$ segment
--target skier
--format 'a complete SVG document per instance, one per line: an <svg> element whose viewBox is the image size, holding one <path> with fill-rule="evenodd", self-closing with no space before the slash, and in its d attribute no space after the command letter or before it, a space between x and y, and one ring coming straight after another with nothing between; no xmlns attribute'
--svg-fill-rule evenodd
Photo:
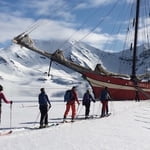
<svg viewBox="0 0 150 150"><path fill-rule="evenodd" d="M72 111L72 115L71 122L73 122L76 114L76 107L75 102L77 102L79 106L79 104L80 104L78 99L76 91L76 87L74 85L71 90L69 91L71 91L70 98L67 102L66 105L66 109L64 115L64 119L63 120L65 123L66 119L66 118L69 112L71 106Z"/></svg>
<svg viewBox="0 0 150 150"><path fill-rule="evenodd" d="M108 89L108 87L106 87L101 91L100 100L102 104L101 118L102 117L107 116L109 111L108 108L108 100L111 99Z"/></svg>
<svg viewBox="0 0 150 150"><path fill-rule="evenodd" d="M89 116L90 108L90 104L92 100L95 104L95 101L90 93L90 92L91 91L87 90L83 97L82 105L86 106L85 107L85 118L86 120Z"/></svg>
<svg viewBox="0 0 150 150"><path fill-rule="evenodd" d="M39 107L41 115L40 122L40 128L47 127L48 125L48 111L51 107L51 104L49 99L46 93L44 88L41 88L40 90L41 92L38 97L39 99ZM46 126L43 125L44 123L45 125Z"/></svg>
<svg viewBox="0 0 150 150"><path fill-rule="evenodd" d="M1 121L1 117L2 107L1 109L2 105L2 98L4 102L8 104L12 104L13 102L6 99L6 98L2 91L3 91L3 87L4 86L0 85L0 123Z"/></svg>

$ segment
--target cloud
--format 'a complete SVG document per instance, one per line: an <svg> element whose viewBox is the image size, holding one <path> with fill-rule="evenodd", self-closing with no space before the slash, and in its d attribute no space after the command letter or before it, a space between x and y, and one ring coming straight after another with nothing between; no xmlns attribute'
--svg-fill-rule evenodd
<svg viewBox="0 0 150 150"><path fill-rule="evenodd" d="M86 28L78 30L77 29L78 24L71 23L66 21L62 21L46 19L41 19L37 22L30 18L17 17L10 15L1 13L0 15L0 19L2 20L0 23L0 28L4 30L0 30L0 34L4 36L0 36L0 41L1 43L6 41L8 40L12 40L14 37L30 28L33 25L35 25L35 30L34 30L30 33L30 37L34 39L45 40L57 39L58 40L73 40L78 41L80 40L89 44L91 44L91 45L102 49L104 46L106 41L110 43L113 42L114 38L116 39L116 37L111 36L107 34L104 34L100 33L101 29L102 28L100 28L94 31L96 32L91 33L90 32L90 30L91 29ZM91 35L86 37L89 33ZM85 36L85 38L83 38L84 36Z"/></svg>
<svg viewBox="0 0 150 150"><path fill-rule="evenodd" d="M115 2L117 0L88 0L83 2L77 3L79 2L73 1L72 3L65 0L31 0L27 2L23 0L20 1L22 2L18 4L9 5L12 3L3 3L3 8L7 8L4 12L0 11L0 29L1 27L0 34L0 41L1 43L11 39L21 33L25 31L29 27L35 23L39 24L39 27L34 30L30 35L34 39L48 40L52 39L69 40L74 40L78 41L81 40L85 42L94 46L102 49L107 41L109 44L113 42L117 39L121 41L123 40L124 34L112 35L102 32L101 26L93 31L95 32L90 33L90 29L94 27L88 25L84 26L84 29L79 27L82 23L77 20L76 15L80 13L77 9L82 8L83 10L88 7L96 7L102 5L104 5ZM77 18L81 21L81 18ZM37 23L36 20L40 21ZM89 33L91 34L86 37ZM3 1L0 2L2 4Z"/></svg>
<svg viewBox="0 0 150 150"><path fill-rule="evenodd" d="M83 29L77 30L74 28L74 24L64 22L49 20L43 20L43 22L42 26L38 27L38 29L33 32L32 32L30 36L34 39L45 40L53 40L51 39L57 40L80 41L87 43L95 47L100 48L102 49L106 43L106 41L109 43L114 42L112 41L116 40L116 36L114 34L114 37L109 35L110 34L102 34L98 32L92 33L91 34L89 29ZM85 36L89 34L90 32L90 36ZM119 39L121 39L120 36Z"/></svg>
<svg viewBox="0 0 150 150"><path fill-rule="evenodd" d="M11 39L15 36L23 31L25 31L25 30L29 25L33 24L34 20L29 18L15 17L11 15L0 13L0 21L1 19L0 26L0 36L1 34L0 38L0 42L4 42Z"/></svg>
<svg viewBox="0 0 150 150"><path fill-rule="evenodd" d="M117 0L88 0L85 2L80 2L76 7L76 9L80 9L91 8L97 7L110 4L111 3L113 3Z"/></svg>
<svg viewBox="0 0 150 150"><path fill-rule="evenodd" d="M25 0L25 3L22 5L28 9L33 11L32 12L35 16L42 17L57 18L59 18L57 17L62 18L66 20L72 19L72 15L70 9L69 3L64 0L41 0L43 1L39 0L32 0L28 3L27 4Z"/></svg>

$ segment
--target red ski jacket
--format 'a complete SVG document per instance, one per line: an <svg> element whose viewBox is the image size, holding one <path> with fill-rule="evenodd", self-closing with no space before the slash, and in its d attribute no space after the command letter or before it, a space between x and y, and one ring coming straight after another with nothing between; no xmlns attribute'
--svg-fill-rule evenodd
<svg viewBox="0 0 150 150"><path fill-rule="evenodd" d="M5 103L9 103L7 104L11 103L11 101L7 100L5 96L1 91L0 94L0 104L2 99L3 99Z"/></svg>

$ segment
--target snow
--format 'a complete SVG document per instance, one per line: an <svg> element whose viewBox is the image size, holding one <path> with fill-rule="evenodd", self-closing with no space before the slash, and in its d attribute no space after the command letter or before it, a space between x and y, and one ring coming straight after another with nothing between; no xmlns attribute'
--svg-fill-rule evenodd
<svg viewBox="0 0 150 150"><path fill-rule="evenodd" d="M109 101L109 109L112 114L108 117L97 119L81 120L77 120L73 123L67 123L52 127L39 130L29 130L28 127L33 127L39 125L39 112L38 105L36 96L33 99L33 101L23 101L32 98L22 97L22 101L18 100L13 103L12 112L12 126L10 123L10 106L6 104L3 104L2 120L0 133L12 128L13 132L11 135L3 136L0 137L0 144L1 150L34 150L32 149L41 150L85 150L83 149L90 150L150 150L150 145L149 141L150 137L150 113L149 115L150 107L150 101L142 101L138 102L132 101ZM61 122L65 108L65 103L60 101L52 101L52 107L49 112L49 125L55 122ZM97 103L92 103L91 108L90 115L100 115L101 105L99 101L95 102ZM84 117L84 107L80 103L77 113L77 117Z"/></svg>
<svg viewBox="0 0 150 150"><path fill-rule="evenodd" d="M81 75L63 66L53 63L51 68L50 77L47 76L49 60L42 56L24 48L22 49L16 45L12 45L5 49L1 49L0 64L0 84L3 85L5 94L8 99L13 101L12 113L11 112L10 105L3 104L2 117L2 121L0 127L0 132L5 132L10 130L10 127L13 131L13 134L6 136L0 136L0 150L34 150L32 149L40 150L75 150L150 150L150 145L149 141L150 137L149 130L150 132L150 100L138 102L132 101L114 101L109 102L109 109L112 114L108 118L85 120L81 121L77 120L73 123L60 124L60 125L40 130L32 130L28 129L39 125L39 112L37 100L38 92L41 87L45 88L52 102L52 107L49 112L49 125L62 121L63 114L65 110L65 104L62 99L65 91L75 85L78 85L78 94L81 100L83 94L89 86L89 84L81 78ZM130 74L131 63L127 61L130 55L130 50L124 51L127 60L121 60L122 52L116 53L105 52L90 46L82 42L77 42L73 43L67 43L62 48L66 57L73 60L77 63L86 67L90 67L93 71L97 63L101 63L104 68L115 73L119 70L123 73ZM39 48L53 52L64 42L60 41L39 41L35 41ZM150 60L142 52L142 45L139 55L139 68L138 73L143 72ZM91 105L91 115L100 115L101 105L98 100L96 103ZM77 112L77 117L84 117L84 107L80 105ZM150 51L147 48L147 53ZM12 123L11 120L11 113L12 115Z"/></svg>

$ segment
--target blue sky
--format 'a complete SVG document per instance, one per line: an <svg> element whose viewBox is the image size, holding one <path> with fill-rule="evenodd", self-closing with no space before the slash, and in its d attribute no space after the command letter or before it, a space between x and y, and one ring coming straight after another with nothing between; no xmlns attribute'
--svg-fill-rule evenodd
<svg viewBox="0 0 150 150"><path fill-rule="evenodd" d="M120 0L122 1L114 0L14 0L16 1L8 0L1 0L0 3L0 30L0 47L4 46L11 42L10 40L17 35L27 30L32 26L38 26L34 31L29 34L33 39L52 40L50 39L71 40L82 41L101 49L111 50L115 47L115 51L120 50L121 46L120 46L124 39L126 30L125 26L127 23L127 18L129 14L130 3L136 0ZM107 46L110 45L110 47L106 47L106 40L107 42ZM117 31L119 26L120 30L121 31ZM116 43L119 39L118 46Z"/></svg>

